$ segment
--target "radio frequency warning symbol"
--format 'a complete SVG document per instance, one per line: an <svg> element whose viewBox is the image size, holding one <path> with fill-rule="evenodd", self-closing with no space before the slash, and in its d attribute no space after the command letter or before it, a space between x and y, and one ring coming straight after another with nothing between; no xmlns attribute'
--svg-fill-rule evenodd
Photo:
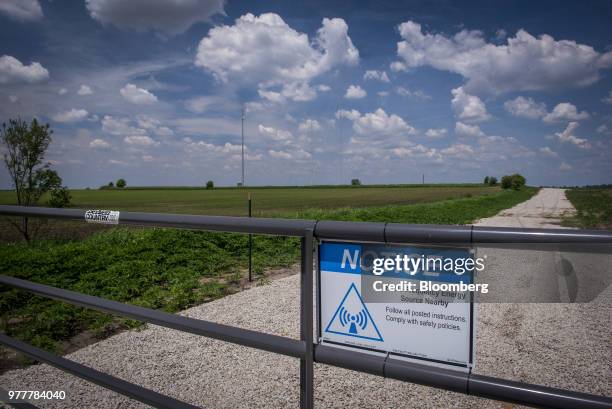
<svg viewBox="0 0 612 409"><path fill-rule="evenodd" d="M325 332L362 338L377 341L384 341L376 325L360 295L354 283L349 288L327 326Z"/></svg>

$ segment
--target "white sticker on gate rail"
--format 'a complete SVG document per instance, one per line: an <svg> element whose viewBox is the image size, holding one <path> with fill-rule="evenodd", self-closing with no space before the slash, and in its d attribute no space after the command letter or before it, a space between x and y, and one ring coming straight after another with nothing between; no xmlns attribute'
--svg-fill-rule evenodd
<svg viewBox="0 0 612 409"><path fill-rule="evenodd" d="M119 224L119 219L120 213L119 211L105 210L87 210L85 213L85 218L86 222L94 223L109 224Z"/></svg>

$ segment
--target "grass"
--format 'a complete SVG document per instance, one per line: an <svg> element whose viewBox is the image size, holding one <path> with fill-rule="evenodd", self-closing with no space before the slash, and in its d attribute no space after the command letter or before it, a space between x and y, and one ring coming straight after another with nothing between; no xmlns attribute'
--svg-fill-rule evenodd
<svg viewBox="0 0 612 409"><path fill-rule="evenodd" d="M457 186L443 185L426 185L426 187L419 186L399 187L329 187L299 188L250 188L246 189L228 188L208 190L202 189L171 189L167 188L139 189L71 190L73 207L95 209L103 208L128 211L240 216L247 214L247 193L253 194L253 215L262 217L289 212L303 211L311 208L334 209L349 206L361 207L424 203L454 198L488 195L498 192L500 188L481 185L461 185ZM15 204L14 192L2 191L0 195L0 204Z"/></svg>
<svg viewBox="0 0 612 409"><path fill-rule="evenodd" d="M21 242L0 245L0 273L114 300L173 312L223 296L233 291L232 282L240 278L235 273L246 266L247 235L166 229L115 228L96 232L88 230L83 240L40 240L28 245ZM284 191L287 198L281 197L279 189L264 190L265 215L276 217L417 223L464 224L491 215L530 198L537 190L530 188L519 191L504 191L488 188L445 188L432 192L430 188L410 189L408 193L392 191L385 194L387 198L415 200L417 204L370 205L378 200L365 193L375 194L378 188L343 189L347 193L327 192L329 201L345 205L331 209L322 192L315 192L314 198L292 189ZM63 353L69 350L70 340L84 333L92 333L92 340L102 338L120 329L136 327L138 323L36 296L6 287L0 287L0 329L9 335L54 352ZM254 265L256 274L270 267L291 265L299 259L298 240L280 237L255 236ZM94 192L107 199L103 204L87 206L93 192L86 192L75 200L78 207L148 209L137 206L142 200L141 191L114 191ZM172 202L168 208L185 210L212 206L207 202L203 204L198 202L182 206ZM182 203L188 196L185 192L178 191L169 198ZM295 195L315 203L324 204L320 208L306 207ZM219 206L227 206L224 191L211 191L223 196L216 199ZM210 191L195 191L210 198L214 198ZM122 203L116 194L125 194L126 203ZM275 209L270 202L276 198L280 205ZM419 203L437 198L447 199L428 203ZM0 366L8 367L6 356ZM92 226L74 221L75 226ZM258 274L258 278L265 282L266 277ZM222 207L217 214L229 211ZM346 204L350 197L353 208ZM232 191L233 196L244 191Z"/></svg>
<svg viewBox="0 0 612 409"><path fill-rule="evenodd" d="M576 215L565 219L563 223L566 226L594 229L612 229L612 189L592 189L573 189L566 191L566 195L577 211Z"/></svg>
<svg viewBox="0 0 612 409"><path fill-rule="evenodd" d="M380 207L354 208L347 207L333 210L313 209L296 213L295 217L308 219L329 220L386 222L424 224L468 224L478 219L492 216L504 209L511 207L528 199L538 191L534 188L526 188L520 191L501 191L492 195L446 200L433 203L411 205L407 206L399 205L392 205Z"/></svg>

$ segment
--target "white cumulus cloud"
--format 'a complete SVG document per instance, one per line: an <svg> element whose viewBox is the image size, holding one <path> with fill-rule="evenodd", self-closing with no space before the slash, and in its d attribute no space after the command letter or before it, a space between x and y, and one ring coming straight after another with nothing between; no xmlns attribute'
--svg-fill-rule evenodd
<svg viewBox="0 0 612 409"><path fill-rule="evenodd" d="M414 97L425 100L430 99L431 99L431 96L420 90L417 90L413 91L407 88L402 86L397 86L399 87L396 87L395 91L398 95L406 97Z"/></svg>
<svg viewBox="0 0 612 409"><path fill-rule="evenodd" d="M144 104L151 104L157 101L157 97L146 89L140 88L133 84L127 83L120 91L121 95L127 100L132 103L141 105Z"/></svg>
<svg viewBox="0 0 612 409"><path fill-rule="evenodd" d="M70 122L75 122L85 120L89 114L87 110L83 109L71 109L71 110L59 113L53 116L52 119L57 122L63 122L61 123Z"/></svg>
<svg viewBox="0 0 612 409"><path fill-rule="evenodd" d="M298 128L300 132L315 132L321 130L321 126L319 122L315 119L312 119L308 118L299 124Z"/></svg>
<svg viewBox="0 0 612 409"><path fill-rule="evenodd" d="M601 134L608 135L612 135L612 130L610 130L606 124L601 124L603 125L598 126L596 130L596 132Z"/></svg>
<svg viewBox="0 0 612 409"><path fill-rule="evenodd" d="M291 140L293 136L290 131L277 129L273 127L269 127L259 124L258 129L259 133L277 142L287 143Z"/></svg>
<svg viewBox="0 0 612 409"><path fill-rule="evenodd" d="M416 129L410 125L400 117L394 114L388 115L382 108L378 108L376 111L362 115L359 111L353 110L349 111L345 110L340 110L336 113L336 117L350 119L353 123L353 128L356 133L360 135L385 135L392 136L413 135L417 133Z"/></svg>
<svg viewBox="0 0 612 409"><path fill-rule="evenodd" d="M83 96L89 95L93 94L93 92L89 86L87 85L82 84L77 92L78 95Z"/></svg>
<svg viewBox="0 0 612 409"><path fill-rule="evenodd" d="M564 121L576 121L586 119L590 117L589 113L585 111L578 112L577 107L570 103L559 103L552 111L543 117L543 121L547 123L552 123Z"/></svg>
<svg viewBox="0 0 612 409"><path fill-rule="evenodd" d="M106 115L101 122L103 131L115 135L145 134L146 132L144 129L131 126L129 118L117 118L110 116Z"/></svg>
<svg viewBox="0 0 612 409"><path fill-rule="evenodd" d="M278 159L293 160L305 160L311 158L311 154L303 149L297 149L292 151L278 150L269 150L268 153L271 157Z"/></svg>
<svg viewBox="0 0 612 409"><path fill-rule="evenodd" d="M574 131L579 127L579 122L570 122L567 126L564 131L556 133L555 132L555 136L562 142L566 143L570 143L580 148L585 149L589 149L591 146L589 142L586 139L577 137L574 135Z"/></svg>
<svg viewBox="0 0 612 409"><path fill-rule="evenodd" d="M444 137L447 133L447 129L445 128L440 128L436 129L428 129L425 133L425 135L429 138L436 139Z"/></svg>
<svg viewBox="0 0 612 409"><path fill-rule="evenodd" d="M468 94L463 87L459 87L451 91L453 97L451 103L454 112L457 117L462 120L472 122L481 122L490 119L490 116L483 101L477 96Z"/></svg>
<svg viewBox="0 0 612 409"><path fill-rule="evenodd" d="M498 45L486 42L481 31L462 30L451 37L440 34L424 33L420 24L408 20L398 26L402 40L397 45L397 53L401 60L393 66L395 70L426 66L462 75L467 81L465 87L468 92L499 94L512 91L546 90L570 87L583 87L597 82L601 78L600 71L612 67L612 51L600 54L591 46L568 40L557 40L546 34L536 37L524 30L518 30L514 37L507 38L506 43Z"/></svg>
<svg viewBox="0 0 612 409"><path fill-rule="evenodd" d="M0 59L0 84L10 84L23 82L28 83L35 83L43 81L49 78L49 72L39 62L33 62L29 65L24 65L17 59L8 55L3 55Z"/></svg>
<svg viewBox="0 0 612 409"><path fill-rule="evenodd" d="M103 24L111 24L121 28L125 28L140 31L152 30L159 31L172 35L183 33L195 23L207 21L216 14L224 14L224 0L132 0L128 1L120 0L86 0L86 6L91 17Z"/></svg>
<svg viewBox="0 0 612 409"><path fill-rule="evenodd" d="M234 25L223 25L212 28L200 42L194 64L211 72L219 81L253 85L257 86L263 98L281 102L286 98L301 101L313 99L316 95L316 89L310 86L310 80L342 64L353 65L358 64L359 54L348 35L348 27L345 21L339 18L324 18L321 26L312 40L305 33L301 33L290 27L278 14L268 13L257 16L248 13L235 20Z"/></svg>
<svg viewBox="0 0 612 409"><path fill-rule="evenodd" d="M158 143L148 136L144 135L134 135L132 136L128 136L124 137L124 142L129 145L140 146L148 146L157 145Z"/></svg>
<svg viewBox="0 0 612 409"><path fill-rule="evenodd" d="M367 94L367 92L358 85L350 85L347 90L344 97L348 99L359 99L364 98Z"/></svg>
<svg viewBox="0 0 612 409"><path fill-rule="evenodd" d="M519 96L513 100L509 100L504 103L504 107L507 112L514 116L518 117L522 117L531 119L535 119L540 118L546 115L547 113L546 105L543 103L539 103L531 98L526 98L522 96Z"/></svg>
<svg viewBox="0 0 612 409"><path fill-rule="evenodd" d="M602 101L603 102L606 104L612 104L612 89L610 92L609 90L608 96L603 98Z"/></svg>
<svg viewBox="0 0 612 409"><path fill-rule="evenodd" d="M347 110L341 109L336 112L335 116L339 119L344 118L353 121L360 117L361 115L359 111L352 109L354 110Z"/></svg>
<svg viewBox="0 0 612 409"><path fill-rule="evenodd" d="M106 141L102 139L96 138L89 143L89 147L95 149L105 149L110 147L110 144Z"/></svg>
<svg viewBox="0 0 612 409"><path fill-rule="evenodd" d="M0 13L3 13L13 19L20 21L35 21L43 18L43 14L42 9L38 0L2 0L0 3Z"/></svg>
<svg viewBox="0 0 612 409"><path fill-rule="evenodd" d="M388 83L391 81L390 80L386 72L386 71L371 70L367 70L363 76L364 80L377 80L383 82Z"/></svg>
<svg viewBox="0 0 612 409"><path fill-rule="evenodd" d="M551 157L558 157L558 154L549 147L547 146L546 146L539 149L540 153L544 156Z"/></svg>
<svg viewBox="0 0 612 409"><path fill-rule="evenodd" d="M455 128L455 132L458 136L477 137L484 137L485 135L478 125L471 125L460 122L456 122Z"/></svg>

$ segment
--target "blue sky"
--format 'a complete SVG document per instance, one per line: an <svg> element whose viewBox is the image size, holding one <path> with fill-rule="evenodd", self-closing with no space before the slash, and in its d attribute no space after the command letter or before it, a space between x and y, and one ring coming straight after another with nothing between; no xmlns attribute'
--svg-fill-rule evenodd
<svg viewBox="0 0 612 409"><path fill-rule="evenodd" d="M608 2L368 2L248 2L213 0L148 0L28 1L6 0L0 6L0 119L36 117L52 125L54 138L47 157L70 187L96 187L123 176L130 185L201 185L211 178L217 185L233 185L240 180L240 109L246 107L246 184L255 185L340 184L357 177L365 183L419 183L424 172L427 182L478 182L485 176L521 172L533 184L591 184L612 183L612 3ZM11 187L7 172L1 168L0 188Z"/></svg>

